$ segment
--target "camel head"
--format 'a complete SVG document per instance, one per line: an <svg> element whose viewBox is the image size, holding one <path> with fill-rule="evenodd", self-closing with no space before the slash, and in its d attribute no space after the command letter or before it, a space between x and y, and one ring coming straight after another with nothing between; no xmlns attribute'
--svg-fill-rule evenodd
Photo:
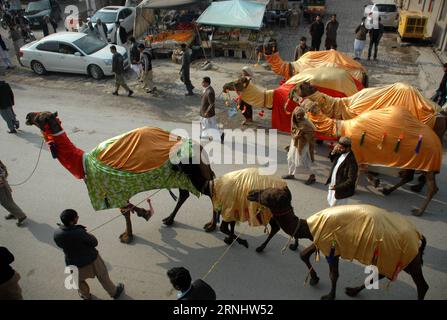
<svg viewBox="0 0 447 320"><path fill-rule="evenodd" d="M244 91L247 86L249 85L250 81L251 80L247 77L242 76L237 79L237 80L224 84L223 88L223 92L235 91L240 92Z"/></svg>
<svg viewBox="0 0 447 320"><path fill-rule="evenodd" d="M63 130L60 123L61 123L58 117L58 113L56 112L53 113L48 111L43 112L32 112L27 114L26 119L26 125L33 125L37 126L40 130L44 132L49 130L53 134L57 133Z"/></svg>
<svg viewBox="0 0 447 320"><path fill-rule="evenodd" d="M301 108L303 108L305 112L309 112L313 115L315 116L319 114L321 110L320 109L320 108L316 102L306 99L301 103Z"/></svg>
<svg viewBox="0 0 447 320"><path fill-rule="evenodd" d="M295 94L303 98L307 97L315 93L318 90L309 82L306 81L302 83L295 86L294 90Z"/></svg>
<svg viewBox="0 0 447 320"><path fill-rule="evenodd" d="M247 197L247 200L257 202L266 207L270 209L272 213L278 212L282 212L288 209L292 208L291 203L292 196L290 191L287 186L283 188L275 188L259 189L250 191Z"/></svg>

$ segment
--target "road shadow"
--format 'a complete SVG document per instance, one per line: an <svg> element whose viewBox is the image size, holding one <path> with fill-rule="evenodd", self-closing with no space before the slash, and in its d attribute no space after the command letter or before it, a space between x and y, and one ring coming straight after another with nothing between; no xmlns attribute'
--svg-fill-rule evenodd
<svg viewBox="0 0 447 320"><path fill-rule="evenodd" d="M427 245L425 250L424 252L423 259L424 265L425 267L429 267L435 270L439 271L443 273L447 273L447 264L445 263L440 263L440 258L444 256L444 262L447 258L447 251ZM431 239L427 239L428 244L429 243Z"/></svg>
<svg viewBox="0 0 447 320"><path fill-rule="evenodd" d="M44 148L44 146L42 146L43 138L41 135L30 131L25 131L21 129L19 129L17 135L16 133L16 137L17 137L24 140L30 144L31 144L40 149L41 147ZM24 124L25 120L24 120L20 122Z"/></svg>
<svg viewBox="0 0 447 320"><path fill-rule="evenodd" d="M56 230L56 228L54 228L48 224L44 223L39 223L29 218L26 221L26 223L23 228L25 228L29 230L34 237L34 238L40 242L44 243L55 248L59 249L54 242L53 237L54 233Z"/></svg>

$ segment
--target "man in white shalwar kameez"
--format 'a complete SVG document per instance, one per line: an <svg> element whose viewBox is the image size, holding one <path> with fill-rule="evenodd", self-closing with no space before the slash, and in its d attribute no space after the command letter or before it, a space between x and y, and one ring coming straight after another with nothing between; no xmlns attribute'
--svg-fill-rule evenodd
<svg viewBox="0 0 447 320"><path fill-rule="evenodd" d="M220 132L218 127L216 118L215 113L215 94L214 90L211 86L211 81L209 77L204 77L202 83L203 88L204 88L201 99L200 119L201 129L201 133L200 135L201 139L204 138L211 140L220 138L222 144L224 140L224 134Z"/></svg>

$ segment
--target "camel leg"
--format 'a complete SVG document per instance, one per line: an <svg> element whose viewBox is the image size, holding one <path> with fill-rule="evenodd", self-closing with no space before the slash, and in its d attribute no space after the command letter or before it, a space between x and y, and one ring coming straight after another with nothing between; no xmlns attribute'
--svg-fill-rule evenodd
<svg viewBox="0 0 447 320"><path fill-rule="evenodd" d="M179 189L179 198L177 202L176 206L174 210L169 216L162 220L165 225L169 226L173 224L174 222L175 217L178 211L186 200L187 200L189 196L189 192L187 190Z"/></svg>
<svg viewBox="0 0 447 320"><path fill-rule="evenodd" d="M119 236L120 241L127 244L132 242L133 240L133 235L131 219L131 211L127 208L121 208L120 210L124 217L126 222L126 231Z"/></svg>
<svg viewBox="0 0 447 320"><path fill-rule="evenodd" d="M220 213L215 211L213 211L213 213L212 220L204 225L204 227L203 227L206 232L211 232L215 230L216 228L217 222L217 218Z"/></svg>
<svg viewBox="0 0 447 320"><path fill-rule="evenodd" d="M410 188L413 192L417 192L417 193L421 191L425 185L426 183L426 178L425 174L421 174L418 178L418 183L410 186Z"/></svg>
<svg viewBox="0 0 447 320"><path fill-rule="evenodd" d="M248 248L248 241L241 238L237 238L235 234L235 226L236 222L234 221L233 221L229 223L230 228L230 232L228 236L228 237L225 238L224 241L226 244L231 245L235 239L240 244ZM222 232L222 227L221 230Z"/></svg>
<svg viewBox="0 0 447 320"><path fill-rule="evenodd" d="M362 285L357 287L346 287L345 290L346 295L351 296L349 297L354 297L358 295L364 288L365 290L365 284ZM383 275L379 274L379 280L383 279L384 277Z"/></svg>
<svg viewBox="0 0 447 320"><path fill-rule="evenodd" d="M414 170L405 170L402 175L401 178L400 182L399 182L394 186L388 188L384 188L380 191L385 195L388 195L400 187L413 180L414 176Z"/></svg>
<svg viewBox="0 0 447 320"><path fill-rule="evenodd" d="M298 239L296 237L294 240L294 243L289 245L289 249L293 251L296 251L298 249L299 243Z"/></svg>
<svg viewBox="0 0 447 320"><path fill-rule="evenodd" d="M315 286L319 281L319 277L318 277L316 272L313 268L310 262L310 257L316 250L316 248L314 244L312 244L301 252L300 255L301 260L305 263L309 270L311 278L309 282L311 286Z"/></svg>
<svg viewBox="0 0 447 320"><path fill-rule="evenodd" d="M435 176L435 172L428 172L427 174L426 172L427 184L427 189L428 187L426 199L423 205L420 209L413 209L412 211L413 215L417 216L421 216L425 211L428 205L433 197L438 191L439 190L436 184Z"/></svg>
<svg viewBox="0 0 447 320"><path fill-rule="evenodd" d="M428 291L429 287L427 283L424 278L422 271L422 261L419 254L404 270L406 272L411 275L412 278L415 283L417 288L418 300L423 300L427 291Z"/></svg>
<svg viewBox="0 0 447 320"><path fill-rule="evenodd" d="M376 188L378 188L380 185L380 179L376 177L377 175L377 174L369 172L367 172L366 175L368 183L372 185Z"/></svg>
<svg viewBox="0 0 447 320"><path fill-rule="evenodd" d="M278 224L274 218L271 218L269 222L270 226L271 226L271 230L266 240L257 248L256 247L256 252L260 253L261 252L265 249L266 246L273 237L280 229L280 228Z"/></svg>
<svg viewBox="0 0 447 320"><path fill-rule="evenodd" d="M334 256L333 259L332 263L329 263L330 272L331 286L331 290L328 294L321 297L322 300L334 300L336 295L336 286L339 275L338 267L339 263L339 256Z"/></svg>

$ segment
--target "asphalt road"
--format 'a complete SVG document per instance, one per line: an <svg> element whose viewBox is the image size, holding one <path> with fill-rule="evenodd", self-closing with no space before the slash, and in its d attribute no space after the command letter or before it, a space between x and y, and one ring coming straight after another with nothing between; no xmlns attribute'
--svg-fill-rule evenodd
<svg viewBox="0 0 447 320"><path fill-rule="evenodd" d="M148 222L136 217L134 221L135 242L129 245L121 244L117 236L124 231L124 221L121 217L106 224L93 232L99 241L99 251L106 262L113 280L126 283L126 299L174 299L175 295L167 296L171 286L165 274L168 269L175 266L184 266L191 270L193 278L203 277L226 250L222 233L205 233L201 228L211 217L211 202L205 196L198 199L193 196L185 203L173 227L164 227L161 221L176 205L165 190L152 197L156 215ZM20 282L25 299L79 299L75 291L64 289L64 261L62 251L56 248L52 239L60 211L67 208L75 208L80 214L80 223L92 229L119 215L118 210L93 211L83 182L72 177L50 154L45 146L35 173L27 183L14 187L14 198L29 216L27 226L20 229L12 222L0 218L0 244L9 248L17 258L13 265L22 277ZM9 183L16 184L27 178L35 166L42 140L37 128L24 126L26 113L33 111L58 111L64 128L77 146L87 151L106 139L140 126L154 125L167 129L188 128L188 124L151 119L151 104L126 108L127 97L113 97L100 92L96 93L85 92L81 95L71 90L36 87L13 82L12 86L16 96L16 112L23 125L17 135L0 134L1 158L10 171ZM288 239L282 232L274 238L263 254L256 253L254 248L264 240L263 228L248 228L244 223L236 227L250 243L249 249L236 245L229 250L206 279L215 289L219 299L317 299L329 291L328 268L324 260L314 264L322 282L315 288L302 286L308 272L296 252L286 251L282 256L281 251ZM444 159L442 172L438 177L439 192L422 218L410 216L410 210L421 204L423 197L404 189L386 197L369 187L365 187L365 178L361 180L358 192L349 203L371 203L405 216L413 222L428 239L423 271L430 287L426 299L445 299L447 295L447 245L445 239L447 232L446 177L446 163ZM324 156L328 150L321 146L317 160L317 185L305 186L303 182L306 177L299 175L300 180L289 182L296 214L304 218L326 207L326 188L324 184L330 165ZM404 273L388 289L364 291L357 299L416 299L416 289L410 277ZM337 299L350 299L343 292L343 287L360 285L365 280L364 267L356 263L341 261ZM278 175L286 173L286 155L282 147L288 143L288 136L278 136ZM236 165L212 165L217 175L244 167ZM90 284L93 294L100 299L109 299L97 282L92 280ZM153 193L147 192L131 200L136 203ZM1 132L6 130L4 122L0 122ZM302 240L300 250L310 242ZM225 146L224 152L233 152L229 146ZM0 207L0 214L5 215L6 211ZM397 181L392 178L384 179L390 182Z"/></svg>

